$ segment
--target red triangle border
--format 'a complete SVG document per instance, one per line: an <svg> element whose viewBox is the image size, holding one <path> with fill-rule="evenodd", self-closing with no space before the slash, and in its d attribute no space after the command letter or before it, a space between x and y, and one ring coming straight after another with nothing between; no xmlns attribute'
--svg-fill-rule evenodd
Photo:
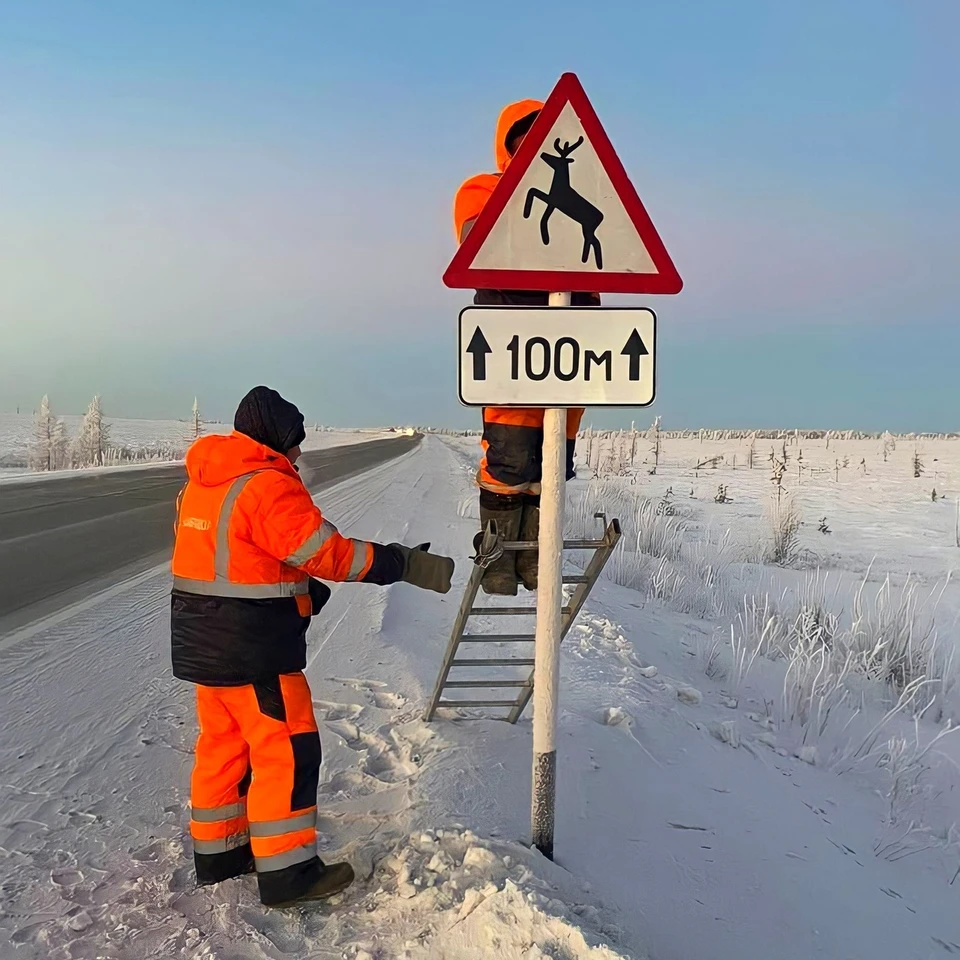
<svg viewBox="0 0 960 960"><path fill-rule="evenodd" d="M443 276L444 285L454 288L522 289L561 292L576 290L603 293L641 294L677 294L684 283L575 74L563 74L463 243L458 248ZM537 271L474 269L470 266L541 147L545 138L568 101L573 108L587 136L658 271L652 274L598 271Z"/></svg>

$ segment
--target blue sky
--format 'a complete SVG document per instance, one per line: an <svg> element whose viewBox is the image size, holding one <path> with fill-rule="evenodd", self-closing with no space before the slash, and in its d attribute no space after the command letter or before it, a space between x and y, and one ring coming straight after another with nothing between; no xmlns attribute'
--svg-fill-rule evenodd
<svg viewBox="0 0 960 960"><path fill-rule="evenodd" d="M455 402L455 316L471 294L444 288L439 279L453 251L451 197L467 175L492 168L492 127L504 102L545 95L565 69L577 72L686 282L680 296L637 298L660 317L658 400L653 409L592 415L598 425L662 417L666 426L819 426L906 430L957 430L956 371L960 357L960 66L955 52L960 6L953 0L811 0L802 4L755 0L598 3L300 2L24 2L0 5L0 410L31 409L47 391L57 412L80 412L95 391L117 416L185 416L197 394L207 415L228 417L248 386L265 381L297 402L311 421L356 425L402 422L472 425L480 416Z"/></svg>

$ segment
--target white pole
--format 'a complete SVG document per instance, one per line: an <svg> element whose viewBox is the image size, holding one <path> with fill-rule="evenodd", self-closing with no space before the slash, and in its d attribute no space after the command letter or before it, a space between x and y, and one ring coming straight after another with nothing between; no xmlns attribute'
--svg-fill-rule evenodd
<svg viewBox="0 0 960 960"><path fill-rule="evenodd" d="M544 433L543 437L535 659L533 731L533 774L531 816L533 844L549 859L553 859L556 782L556 728L559 679L559 646L561 630L563 540L566 458L566 410L549 408L544 411ZM570 306L571 293L551 293L548 300L551 307Z"/></svg>

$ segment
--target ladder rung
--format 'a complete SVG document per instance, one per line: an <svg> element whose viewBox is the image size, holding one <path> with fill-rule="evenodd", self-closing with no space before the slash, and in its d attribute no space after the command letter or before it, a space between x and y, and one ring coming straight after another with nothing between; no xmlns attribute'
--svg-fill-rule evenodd
<svg viewBox="0 0 960 960"><path fill-rule="evenodd" d="M456 700L452 701L446 700L439 700L436 707L487 706L516 706L516 700Z"/></svg>
<svg viewBox="0 0 960 960"><path fill-rule="evenodd" d="M459 642L508 642L535 641L535 634L485 634L483 635L462 635Z"/></svg>
<svg viewBox="0 0 960 960"><path fill-rule="evenodd" d="M484 687L495 688L518 687L525 687L529 686L529 680L473 680L453 681L447 680L444 684L444 688L469 687Z"/></svg>
<svg viewBox="0 0 960 960"><path fill-rule="evenodd" d="M583 575L569 575L562 578L562 582L565 584L584 584L589 583L589 578Z"/></svg>
<svg viewBox="0 0 960 960"><path fill-rule="evenodd" d="M533 658L470 658L455 660L451 663L451 666L499 666L513 665L520 666L531 666L536 664Z"/></svg>
<svg viewBox="0 0 960 960"><path fill-rule="evenodd" d="M530 551L539 549L539 545L538 541L502 541L501 546L503 550L508 552L521 551Z"/></svg>
<svg viewBox="0 0 960 960"><path fill-rule="evenodd" d="M536 613L536 609L533 605L526 607L472 607L470 611L470 616L496 615L500 616L515 615L531 615Z"/></svg>
<svg viewBox="0 0 960 960"><path fill-rule="evenodd" d="M532 615L537 613L536 606L512 607L494 607L473 607L470 611L470 616L485 616L489 615L500 616L509 616ZM570 606L563 606L560 611L561 615L569 615L571 611Z"/></svg>
<svg viewBox="0 0 960 960"><path fill-rule="evenodd" d="M607 541L603 539L576 539L563 541L563 550L582 550L591 549L595 550L607 545ZM502 541L500 545L505 552L538 550L539 546L538 541Z"/></svg>

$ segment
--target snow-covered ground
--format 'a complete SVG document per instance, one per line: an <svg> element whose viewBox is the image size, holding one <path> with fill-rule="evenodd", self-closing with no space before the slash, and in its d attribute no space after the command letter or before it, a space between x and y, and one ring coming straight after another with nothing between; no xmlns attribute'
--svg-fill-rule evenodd
<svg viewBox="0 0 960 960"><path fill-rule="evenodd" d="M109 429L109 446L115 451L120 451L124 460L149 460L153 462L168 462L182 458L184 451L195 435L192 422L173 420L148 420L105 417L105 422ZM33 432L33 417L29 414L0 414L0 478L28 474L28 450ZM380 429L331 429L307 423L304 450L318 449L395 435ZM69 441L78 434L83 417L67 415L59 417L64 423ZM233 424L204 421L203 433L229 433Z"/></svg>
<svg viewBox="0 0 960 960"><path fill-rule="evenodd" d="M559 958L650 957L659 960L847 960L926 960L960 953L956 836L957 770L934 751L957 751L949 734L919 762L895 739L914 729L903 712L882 723L888 684L856 673L845 677L854 699L829 702L831 716L791 717L782 708L793 660L770 645L753 657L746 628L736 661L728 640L744 598L768 592L786 624L819 560L844 579L838 606L851 613L845 591L876 553L871 579L889 569L900 588L907 568L924 577L924 590L956 564L949 540L953 503L932 502L927 479L842 475L803 478L800 568L774 568L749 561L763 545L769 465L758 456L754 471L694 471L679 446L651 477L641 465L617 479L571 482L570 527L593 533L592 509L604 505L624 523L626 549L611 561L612 577L600 582L562 652L556 864L527 849L531 747L529 714L515 727L464 708L426 724L421 720L466 578L476 522L475 441L428 437L418 450L319 496L326 513L354 536L431 543L459 559L454 590L443 598L402 585L386 588L341 585L311 629L308 670L325 750L320 802L323 855L350 858L359 882L336 900L312 909L263 910L250 877L196 890L185 833L194 721L190 688L169 678L166 570L156 570L0 643L5 734L0 744L0 935L24 957L354 958ZM922 746L945 729L956 701L942 690L915 731ZM949 586L937 614L942 648L956 642ZM937 457L947 496L958 494L958 457ZM880 732L858 758L856 750L876 724ZM733 502L712 500L721 481ZM656 507L671 484L673 508ZM645 533L637 555L636 508ZM837 624L826 647L842 643ZM825 513L832 534L816 532Z"/></svg>

